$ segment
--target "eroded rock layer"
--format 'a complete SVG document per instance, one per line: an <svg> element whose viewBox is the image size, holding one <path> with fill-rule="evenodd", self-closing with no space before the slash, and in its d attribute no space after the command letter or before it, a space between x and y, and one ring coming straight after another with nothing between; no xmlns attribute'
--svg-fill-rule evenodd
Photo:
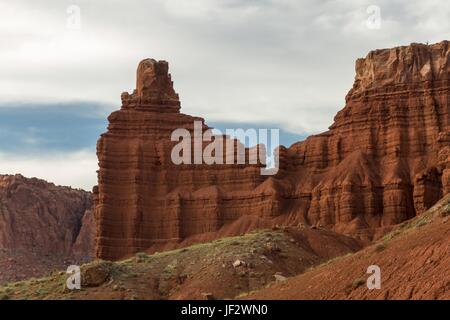
<svg viewBox="0 0 450 320"><path fill-rule="evenodd" d="M173 88L167 62L148 59L141 62L138 68L136 89L132 94L122 93L122 108L110 115L108 133L102 134L97 147L100 169L98 174L99 184L94 190L96 206L95 215L97 223L97 254L100 258L115 259L156 246L171 243L176 244L187 238L216 232L233 222L252 216L270 223L292 224L303 223L318 225L369 240L382 234L386 228L422 213L450 190L450 128L449 123L450 55L449 41L431 45L413 44L409 46L372 51L363 59L357 59L355 84L347 95L345 108L337 113L334 123L327 132L313 136L288 148L280 147L280 171L274 176L262 176L260 170L261 164L174 164L170 154L178 141L170 141L174 129L185 128L193 135L195 121L202 121L202 133L208 129L203 120L180 113L180 101ZM225 138L224 158L235 152ZM237 233L246 228L236 227Z"/></svg>
<svg viewBox="0 0 450 320"><path fill-rule="evenodd" d="M66 269L70 264L84 262L93 258L95 233L87 229L95 230L93 218L91 227L86 226L87 214L92 211L91 193L82 190L78 190L67 187L62 187L34 178L26 178L20 175L0 175L0 283L12 280L18 280L33 276L39 276L55 269ZM74 251L76 243L77 247L76 254Z"/></svg>

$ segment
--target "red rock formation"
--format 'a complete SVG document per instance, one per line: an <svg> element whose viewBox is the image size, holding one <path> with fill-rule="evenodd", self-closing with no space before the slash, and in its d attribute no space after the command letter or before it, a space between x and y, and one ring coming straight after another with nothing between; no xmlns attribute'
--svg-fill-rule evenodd
<svg viewBox="0 0 450 320"><path fill-rule="evenodd" d="M81 223L81 227L78 234L75 242L72 247L71 251L71 255L78 263L91 261L95 256L95 239L96 229L94 216L92 208L88 208L85 212L82 218Z"/></svg>
<svg viewBox="0 0 450 320"><path fill-rule="evenodd" d="M449 137L450 50L448 41L433 45L413 44L409 46L370 52L366 58L357 60L355 84L346 97L346 106L336 115L334 123L327 132L313 136L288 148L280 147L280 170L275 177L260 176L259 165L220 165L192 164L175 165L171 159L171 150L176 143L170 140L172 131L178 128L187 128L192 134L194 120L202 121L204 130L208 129L202 119L181 114L178 96L173 89L167 63L163 61L145 60L138 66L137 89L133 94L122 93L122 109L111 114L107 133L102 135L97 146L99 161L99 186L95 190L97 233L97 256L107 259L116 259L151 247L178 243L182 240L217 231L250 215L274 223L294 224L300 222L319 225L369 240L382 233L385 228L403 221L423 212L450 190ZM236 233L241 232L246 227L236 227Z"/></svg>
<svg viewBox="0 0 450 320"><path fill-rule="evenodd" d="M247 166L227 165L174 165L171 159L171 151L176 142L170 141L171 133L178 128L186 128L193 134L195 121L205 122L200 118L181 114L178 96L173 89L167 62L147 59L139 64L137 75L137 90L131 95L127 93L122 94L122 110L110 114L108 132L102 135L97 147L100 165L98 189L94 187L94 198L98 193L98 203L96 211L97 222L101 224L98 228L98 256L105 258L117 258L162 242L177 242L192 235L216 230L227 222L232 221L241 215L240 207L253 204L256 209L260 208L262 212L270 210L262 195L249 193L263 181L258 165ZM209 128L203 124L203 130ZM223 194L225 190L232 193Z"/></svg>
<svg viewBox="0 0 450 320"><path fill-rule="evenodd" d="M32 276L37 276L56 268L64 268L68 266L66 260L72 258L71 254L72 248L80 232L80 228L84 229L81 224L84 215L92 206L90 193L65 187L59 187L36 178L28 179L20 175L0 175L0 282L8 280L16 280ZM89 252L79 252L84 258L89 257ZM91 248L87 250L92 252L93 241L89 239ZM94 238L93 233L87 238Z"/></svg>

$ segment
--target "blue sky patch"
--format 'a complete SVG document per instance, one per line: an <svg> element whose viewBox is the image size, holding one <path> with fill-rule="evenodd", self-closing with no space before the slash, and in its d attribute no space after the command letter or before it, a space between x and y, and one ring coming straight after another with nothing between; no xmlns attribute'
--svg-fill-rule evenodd
<svg viewBox="0 0 450 320"><path fill-rule="evenodd" d="M112 107L93 102L72 102L70 103L59 103L37 104L26 103L18 104L0 104L0 152L29 154L53 151L68 152L84 149L95 150L96 142L101 133L106 131L108 114L112 111ZM249 124L225 122L207 122L210 126L219 129L223 132L227 129L234 129L241 128L245 130L251 128L278 128L272 124ZM280 143L288 147L296 141L303 140L304 136L280 130Z"/></svg>

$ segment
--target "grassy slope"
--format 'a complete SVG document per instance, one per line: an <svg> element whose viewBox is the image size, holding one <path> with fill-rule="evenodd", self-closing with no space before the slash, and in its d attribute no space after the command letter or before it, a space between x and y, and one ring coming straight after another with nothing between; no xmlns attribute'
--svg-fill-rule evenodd
<svg viewBox="0 0 450 320"><path fill-rule="evenodd" d="M334 257L356 251L362 247L353 239L325 230L303 227L256 231L243 236L226 238L177 250L149 255L141 253L130 259L116 263L98 261L82 267L83 280L88 279L88 272L98 278L99 270L107 270L107 279L100 286L90 287L83 286L81 291L70 291L65 289L66 273L54 272L47 277L14 283L0 288L0 296L4 299L203 299L210 294L215 298L231 298L248 293L263 287L275 280L275 272L287 277L293 276ZM236 260L245 261L245 266L232 267Z"/></svg>

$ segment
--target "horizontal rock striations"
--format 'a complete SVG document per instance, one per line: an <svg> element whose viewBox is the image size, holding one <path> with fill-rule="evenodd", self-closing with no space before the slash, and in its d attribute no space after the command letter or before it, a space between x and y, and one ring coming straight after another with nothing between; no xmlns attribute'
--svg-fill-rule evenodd
<svg viewBox="0 0 450 320"><path fill-rule="evenodd" d="M337 113L334 123L326 133L311 137L285 151L290 159L286 177L294 174L300 182L296 194L306 194L311 200L309 209L304 216L310 223L331 226L338 230L352 232L369 230L398 223L419 214L432 205L448 190L448 164L449 132L450 52L449 43L445 41L434 45L413 44L409 46L370 52L365 59L357 59L355 84L346 97L346 107Z"/></svg>
<svg viewBox="0 0 450 320"><path fill-rule="evenodd" d="M99 184L94 193L97 200L96 217L98 224L98 256L105 258L116 258L145 249L155 244L167 242L177 242L192 235L219 230L222 225L235 219L242 215L242 209L252 206L262 214L272 215L270 197L251 193L263 180L258 165L191 165L187 164L175 165L171 159L171 150L178 142L171 142L171 134L175 129L185 128L194 133L194 120L201 123L201 133L208 129L203 119L179 113L180 105L178 95L174 92L167 62L148 59L140 62L137 73L137 88L133 94L122 93L122 109L113 113L109 117L108 133L102 135L97 146L100 169L98 174Z"/></svg>
<svg viewBox="0 0 450 320"><path fill-rule="evenodd" d="M202 235L210 235L232 225L236 233L247 231L250 224L263 225L304 223L324 227L369 240L380 235L389 227L422 213L450 190L450 128L449 123L450 55L449 43L445 41L434 45L413 44L409 46L372 51L363 59L357 59L355 84L347 95L345 107L337 113L334 122L327 132L312 136L287 148L279 147L280 171L274 176L262 176L260 170L262 164L174 164L170 153L177 142L171 141L171 133L178 128L186 128L191 134L195 130L193 121L200 121L204 133L208 128L203 119L180 113L179 97L174 91L167 62L148 59L141 62L138 68L136 89L132 94L122 93L122 108L110 115L108 132L102 135L97 146L99 162L98 187L94 188L95 214L97 225L97 256L106 259L117 259L148 248L176 244L188 238L201 239ZM225 147L224 157L236 151ZM256 224L255 218L265 222ZM229 141L225 136L224 145Z"/></svg>

